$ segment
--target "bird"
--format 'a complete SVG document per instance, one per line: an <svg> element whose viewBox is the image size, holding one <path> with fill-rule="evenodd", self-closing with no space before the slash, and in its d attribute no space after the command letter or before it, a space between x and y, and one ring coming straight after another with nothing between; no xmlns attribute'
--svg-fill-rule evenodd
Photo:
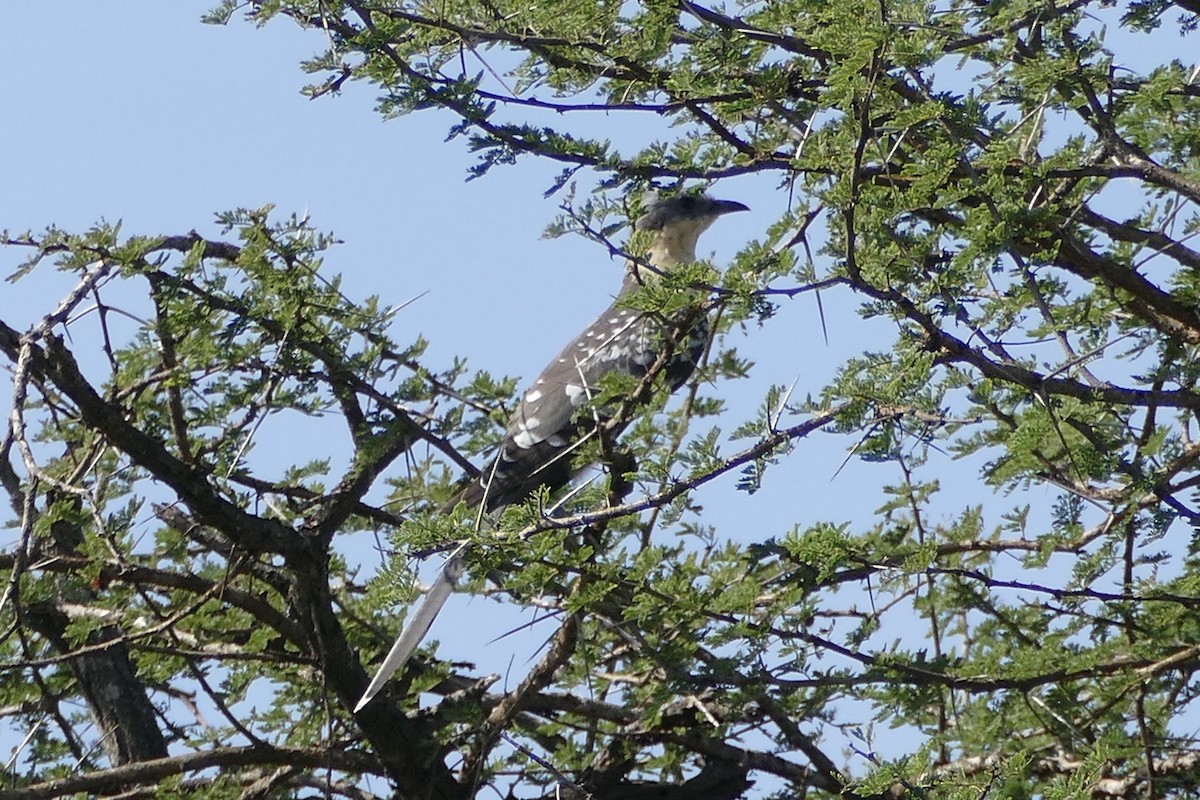
<svg viewBox="0 0 1200 800"><path fill-rule="evenodd" d="M503 440L492 463L466 485L444 511L463 503L478 511L492 513L522 501L544 487L551 493L567 485L574 475L573 451L604 423L603 408L583 412L605 376L618 373L641 379L664 354L669 357L662 369L672 391L687 381L707 346L710 333L706 317L690 312L686 318L671 318L635 309L629 303L631 296L672 269L695 262L698 237L724 214L750 210L741 202L715 199L705 194L683 194L663 199L653 193L643 198L644 211L634 229L650 233L650 243L644 257L627 261L624 282L612 304L552 359L524 393L507 424ZM414 652L460 579L465 566L460 552L449 558L354 709L360 711ZM684 321L691 323L685 331L678 330ZM620 429L606 431L614 437Z"/></svg>

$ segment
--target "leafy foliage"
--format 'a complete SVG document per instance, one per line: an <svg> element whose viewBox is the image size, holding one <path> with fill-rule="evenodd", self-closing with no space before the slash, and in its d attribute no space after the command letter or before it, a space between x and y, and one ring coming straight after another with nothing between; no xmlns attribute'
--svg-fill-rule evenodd
<svg viewBox="0 0 1200 800"><path fill-rule="evenodd" d="M1200 11L1193 2L955 2L767 0L738 8L675 2L230 0L209 16L226 22L243 7L255 25L291 19L317 32L313 97L357 79L376 86L385 117L448 108L477 157L471 177L532 157L560 164L551 194L592 179L593 198L567 202L553 232L578 232L614 252L639 249L610 239L643 190L767 175L791 206L721 272L697 263L634 299L648 313L709 312L719 332L773 338L787 300L807 293L856 305L864 324L887 325L892 339L846 357L825 386L777 387L721 338L694 381L669 402L662 381L605 386L600 400L632 423L619 444L600 436L580 453L613 473L565 499L540 497L490 523L439 512L457 477L495 441L516 382L428 362L424 341L393 342L390 313L376 298L352 302L321 269L334 237L264 209L223 214L224 236L125 237L117 225L2 236L29 255L12 279L53 268L77 281L61 304L24 332L0 320L0 346L13 376L14 406L0 465L17 541L4 556L2 707L24 745L4 775L12 797L154 792L200 796L363 796L377 775L404 797L463 798L494 790L524 797L664 798L807 797L1195 797L1200 774L1194 739L1197 685L1197 393L1200 86L1195 67L1168 58L1138 70L1160 37L1194 30ZM536 662L511 684L429 655L356 716L368 664L396 634L412 558L472 541L473 589L499 577L504 600L543 607L550 632ZM831 519L750 520L733 531L706 508L709 483L728 472L750 494L817 449L823 431L880 478L862 509ZM358 531L386 538L397 557L364 586L346 565L341 544ZM761 386L758 410L730 422L725 393L734 380ZM255 443L285 428L293 448L283 469L256 454ZM615 113L646 121L615 134ZM957 495L967 472L984 497Z"/></svg>

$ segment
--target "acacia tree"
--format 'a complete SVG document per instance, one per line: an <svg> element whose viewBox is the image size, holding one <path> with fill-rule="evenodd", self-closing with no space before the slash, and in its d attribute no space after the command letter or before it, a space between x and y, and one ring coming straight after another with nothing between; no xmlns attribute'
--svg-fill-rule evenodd
<svg viewBox="0 0 1200 800"><path fill-rule="evenodd" d="M0 321L14 396L0 467L16 538L4 555L2 708L17 753L6 767L4 796L141 795L463 798L494 790L524 797L664 798L809 797L1193 797L1200 783L1194 740L1200 593L1191 532L1196 520L1200 252L1189 243L1200 227L1200 85L1196 68L1146 53L1195 30L1195 2L1054 0L944 3L766 0L735 10L697 2L605 2L280 0L247 4L254 23L294 21L318 33L315 96L357 79L376 85L385 115L449 108L479 156L475 174L533 157L561 163L560 192L572 181L597 185L585 203L566 201L559 225L618 249L612 226L641 190L767 174L794 203L720 273L699 263L636 301L650 311L697 303L727 329L754 321L752 336L771 340L779 299L818 290L894 327L893 342L847 356L830 384L801 393L760 385L761 411L724 436L714 424L729 378L758 376L719 340L681 400L667 405L661 382L610 387L632 423L623 438L585 452L621 479L592 481L551 515L543 496L489 524L436 512L497 437L514 384L427 360L374 301L353 302L318 267L332 242L303 223L245 210L224 215L226 236L123 237L117 228L4 235L32 268L76 275L75 288L27 330ZM547 643L514 686L428 651L361 713L351 714L370 668L398 630L413 560L466 539L475 588L542 609ZM847 457L875 461L886 503L866 522L810 519L798 503L791 531L713 530L702 506L714 479L731 472L752 492L780 461L805 457L818 430L842 436ZM376 531L395 553L389 568L364 586L347 567L339 543L356 531ZM328 437L295 439L287 470L256 461L252 444L268 429L337 420ZM621 152L603 138L614 109L670 124L637 151ZM938 476L971 464L989 500L942 496ZM883 758L865 721L904 730ZM341 465L330 454L335 433L351 455ZM243 5L231 1L213 17L224 22Z"/></svg>

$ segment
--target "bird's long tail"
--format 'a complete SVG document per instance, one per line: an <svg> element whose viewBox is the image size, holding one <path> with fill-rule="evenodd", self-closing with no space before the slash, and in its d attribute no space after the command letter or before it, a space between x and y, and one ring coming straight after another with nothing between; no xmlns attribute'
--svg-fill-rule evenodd
<svg viewBox="0 0 1200 800"><path fill-rule="evenodd" d="M380 666L372 680L355 707L353 712L358 712L367 705L392 675L396 673L408 660L424 638L436 617L457 585L464 569L464 563L460 555L454 555L445 564L437 576L419 607L407 624Z"/></svg>
<svg viewBox="0 0 1200 800"><path fill-rule="evenodd" d="M363 709L390 678L401 669L424 639L436 618L461 579L466 567L459 548L446 562L434 580L416 612L410 618L356 705L353 712ZM488 495L495 476L497 459L484 477L478 477L442 508L442 513L450 513L458 504L466 502L478 509L481 517L484 510L491 510L501 504ZM477 527L481 520L476 519Z"/></svg>

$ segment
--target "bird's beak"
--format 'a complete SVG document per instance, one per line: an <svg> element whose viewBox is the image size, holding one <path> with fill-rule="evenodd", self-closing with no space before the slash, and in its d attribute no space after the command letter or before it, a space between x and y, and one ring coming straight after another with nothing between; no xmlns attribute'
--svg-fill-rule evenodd
<svg viewBox="0 0 1200 800"><path fill-rule="evenodd" d="M750 211L749 207L737 201L725 200L715 200L714 202L719 215L742 211Z"/></svg>

